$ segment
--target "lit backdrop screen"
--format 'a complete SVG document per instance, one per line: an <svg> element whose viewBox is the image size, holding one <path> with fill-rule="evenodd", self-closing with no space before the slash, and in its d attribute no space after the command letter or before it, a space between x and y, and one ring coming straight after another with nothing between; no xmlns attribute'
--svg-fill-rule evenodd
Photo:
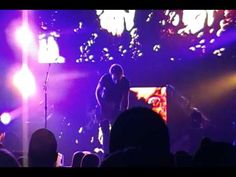
<svg viewBox="0 0 236 177"><path fill-rule="evenodd" d="M143 106L151 108L154 111L160 114L166 123L167 119L167 91L166 87L131 87L130 90L131 94L130 95L130 106L132 107L139 106Z"/></svg>

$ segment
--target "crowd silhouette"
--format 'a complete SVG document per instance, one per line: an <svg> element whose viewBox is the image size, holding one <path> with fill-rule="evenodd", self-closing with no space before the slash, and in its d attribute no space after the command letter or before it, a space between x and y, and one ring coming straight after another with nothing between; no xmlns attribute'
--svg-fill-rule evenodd
<svg viewBox="0 0 236 177"><path fill-rule="evenodd" d="M63 155L58 152L56 139L54 134L50 130L43 128L36 130L32 135L30 139L27 155L24 155L17 157L9 150L5 148L3 139L1 139L0 156L0 167L32 167L75 168L94 168L117 167L212 167L216 166L225 167L232 167L236 165L236 149L232 143L216 141L208 137L204 137L200 140L196 151L192 154L184 150L182 150L175 152L171 152L170 136L169 133L168 126L159 114L146 107L135 107L122 112L117 118L111 130L109 146L109 155L102 159L96 153L87 151L77 151L73 154L70 167L63 164ZM197 113L193 113L192 117L194 117L193 124L195 126L199 126L201 122Z"/></svg>

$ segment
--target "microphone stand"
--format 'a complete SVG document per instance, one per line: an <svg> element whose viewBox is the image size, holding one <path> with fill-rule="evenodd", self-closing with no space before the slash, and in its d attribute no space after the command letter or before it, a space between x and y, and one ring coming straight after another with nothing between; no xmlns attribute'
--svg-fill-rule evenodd
<svg viewBox="0 0 236 177"><path fill-rule="evenodd" d="M51 66L51 62L48 66L48 70L47 70L45 79L43 87L44 91L44 112L45 126L43 127L47 128L47 116L48 112L47 97L47 85L49 77L49 71Z"/></svg>

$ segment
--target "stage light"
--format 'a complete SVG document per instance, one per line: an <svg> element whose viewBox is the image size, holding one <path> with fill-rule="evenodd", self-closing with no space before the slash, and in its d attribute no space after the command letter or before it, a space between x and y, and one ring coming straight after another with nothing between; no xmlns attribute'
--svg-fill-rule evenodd
<svg viewBox="0 0 236 177"><path fill-rule="evenodd" d="M23 50L26 50L33 41L34 37L32 32L27 23L23 23L21 27L20 27L15 31L15 35L17 42L20 46L21 48L22 46Z"/></svg>
<svg viewBox="0 0 236 177"><path fill-rule="evenodd" d="M13 83L15 87L19 90L23 98L26 99L30 96L32 96L36 91L36 86L35 79L33 75L27 66L28 65L23 64L21 70L15 73L13 77Z"/></svg>
<svg viewBox="0 0 236 177"><path fill-rule="evenodd" d="M10 113L5 112L1 114L0 118L2 123L5 125L9 124L11 121L11 117Z"/></svg>
<svg viewBox="0 0 236 177"><path fill-rule="evenodd" d="M209 79L203 80L196 85L193 85L192 88L192 92L193 92L198 95L195 99L196 103L201 104L208 104L212 103L212 104L222 100L231 92L236 89L236 73L234 72L227 72L229 73L221 74L220 76ZM217 53L214 54L219 57L223 54ZM207 98L206 96L207 94Z"/></svg>

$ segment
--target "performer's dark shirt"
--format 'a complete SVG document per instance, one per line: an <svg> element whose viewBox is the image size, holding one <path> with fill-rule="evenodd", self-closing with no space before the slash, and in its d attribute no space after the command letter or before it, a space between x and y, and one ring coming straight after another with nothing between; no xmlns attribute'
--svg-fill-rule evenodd
<svg viewBox="0 0 236 177"><path fill-rule="evenodd" d="M102 95L102 97L104 100L105 101L114 103L117 106L115 106L119 111L121 101L123 94L129 90L129 82L125 76L122 77L120 81L116 84L112 81L112 78L110 74L104 74L99 81L101 85L104 89Z"/></svg>

